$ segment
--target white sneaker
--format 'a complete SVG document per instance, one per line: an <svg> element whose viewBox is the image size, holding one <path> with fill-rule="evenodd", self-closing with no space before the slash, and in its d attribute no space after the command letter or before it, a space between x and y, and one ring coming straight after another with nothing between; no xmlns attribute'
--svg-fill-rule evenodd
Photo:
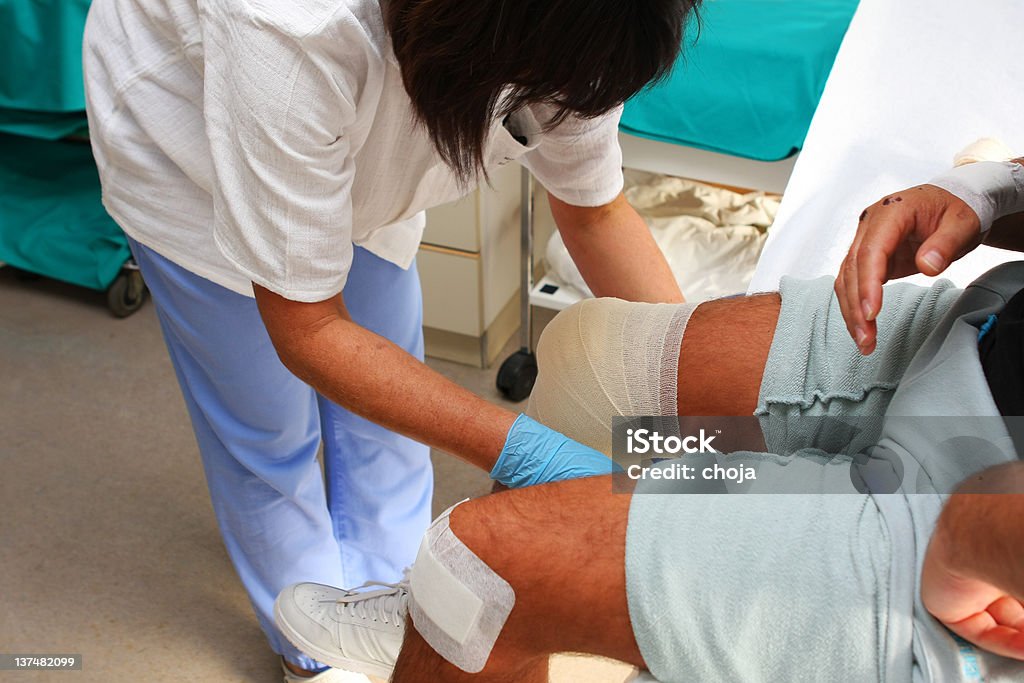
<svg viewBox="0 0 1024 683"><path fill-rule="evenodd" d="M284 589L275 601L275 617L277 625L288 640L307 655L332 667L387 679L391 674L403 642L409 595L408 578L396 584L369 582L356 589L348 590L312 583L299 583ZM380 589L364 592L357 590L379 585Z"/></svg>
<svg viewBox="0 0 1024 683"><path fill-rule="evenodd" d="M370 678L365 675L357 673L343 671L338 669L330 668L311 676L301 676L291 671L282 661L283 683L372 683Z"/></svg>

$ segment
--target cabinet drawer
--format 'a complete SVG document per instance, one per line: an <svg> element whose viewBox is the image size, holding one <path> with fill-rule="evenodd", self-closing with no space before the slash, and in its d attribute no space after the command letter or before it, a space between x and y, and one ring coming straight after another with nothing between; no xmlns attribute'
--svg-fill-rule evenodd
<svg viewBox="0 0 1024 683"><path fill-rule="evenodd" d="M423 290L424 308L424 326L472 336L480 336L484 328L482 323L479 257L474 254L465 254L422 244L417 257L418 268Z"/></svg>

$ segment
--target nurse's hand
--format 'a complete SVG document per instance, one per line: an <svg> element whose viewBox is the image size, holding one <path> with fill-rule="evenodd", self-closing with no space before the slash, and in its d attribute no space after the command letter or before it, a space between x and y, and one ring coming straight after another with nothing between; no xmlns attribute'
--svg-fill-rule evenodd
<svg viewBox="0 0 1024 683"><path fill-rule="evenodd" d="M609 458L597 451L572 440L524 415L520 415L513 424L508 434L505 445L490 475L495 480L511 488L516 488L568 479L611 474L617 467Z"/></svg>
<svg viewBox="0 0 1024 683"><path fill-rule="evenodd" d="M868 355L875 349L877 332L876 319L882 304L882 285L889 280L920 273L930 276L941 274L951 263L981 244L980 222L977 214L963 201L947 191L931 185L923 185L887 196L867 209L860 215L860 224L852 245L842 265L835 283L835 291L849 332L863 354Z"/></svg>

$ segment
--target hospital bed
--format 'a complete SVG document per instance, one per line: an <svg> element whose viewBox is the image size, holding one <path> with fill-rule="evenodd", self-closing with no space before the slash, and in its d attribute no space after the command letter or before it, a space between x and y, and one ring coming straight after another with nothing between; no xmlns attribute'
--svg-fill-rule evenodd
<svg viewBox="0 0 1024 683"><path fill-rule="evenodd" d="M666 79L636 96L626 106L619 129L625 167L683 177L724 185L780 193L785 189L834 59L858 0L716 0L702 4L700 23L692 23L683 44L684 56ZM537 369L532 350L532 306L560 310L579 300L582 295L548 275L535 283L533 271L534 183L524 169L522 183L521 349L506 360L498 371L497 386L509 399L520 400L529 395Z"/></svg>
<svg viewBox="0 0 1024 683"><path fill-rule="evenodd" d="M1010 0L980 0L968 4L951 0L862 0L843 42L753 278L750 292L775 290L783 274L806 278L836 274L853 238L860 212L886 194L919 184L950 168L957 152L981 137L999 138L1013 151L1024 154L1024 62L1018 53L1020 27L1024 25L1024 4ZM996 264L1015 257L1010 253L984 246L956 263L943 275L962 287ZM913 281L927 283L930 279L915 275Z"/></svg>

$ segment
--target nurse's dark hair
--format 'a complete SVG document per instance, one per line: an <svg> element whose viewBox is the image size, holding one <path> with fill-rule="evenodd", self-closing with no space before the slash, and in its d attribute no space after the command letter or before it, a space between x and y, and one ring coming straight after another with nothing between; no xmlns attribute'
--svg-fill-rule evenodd
<svg viewBox="0 0 1024 683"><path fill-rule="evenodd" d="M685 25L702 0L381 0L384 18L416 116L426 127L439 154L462 181L468 181L483 167L485 142L492 121L529 103L546 102L555 105L556 115L545 124L552 128L572 113L585 118L601 116L668 73L680 53ZM500 98L506 87L511 90L508 99Z"/></svg>

